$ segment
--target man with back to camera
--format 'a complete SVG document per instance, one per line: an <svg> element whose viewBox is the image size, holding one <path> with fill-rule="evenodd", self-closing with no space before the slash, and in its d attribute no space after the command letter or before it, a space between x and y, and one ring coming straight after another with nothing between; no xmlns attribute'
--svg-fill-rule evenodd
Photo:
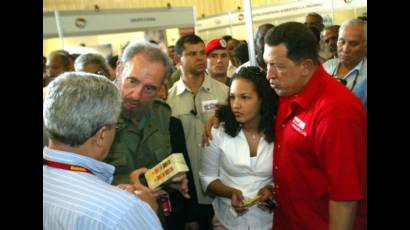
<svg viewBox="0 0 410 230"><path fill-rule="evenodd" d="M164 102L160 100L154 100L165 79L169 76L171 69L171 61L167 55L156 45L146 42L136 42L128 45L123 52L118 69L117 78L123 101L121 113L116 129L117 133L105 162L112 164L116 167L116 172L114 176L113 184L129 184L128 176L134 169L143 167L148 168L153 167L171 154L171 148L169 126L171 111L170 107ZM166 189L178 189L184 197L189 198L186 173L174 178L171 183L159 189L151 190L154 196L158 199L166 195ZM159 215L164 227L166 227L164 223L162 208ZM146 184L145 178L141 178L142 183Z"/></svg>
<svg viewBox="0 0 410 230"><path fill-rule="evenodd" d="M265 36L265 46L264 59L267 64L267 77L270 82L271 86L280 97L280 102L275 126L276 136L274 155L273 175L276 183L275 190L275 197L278 203L273 224L273 230L312 229L366 229L366 192L367 116L364 108L356 96L329 75L318 62L317 50L315 44L315 39L307 28L300 23L290 22L276 27Z"/></svg>
<svg viewBox="0 0 410 230"><path fill-rule="evenodd" d="M218 38L217 39L213 39L207 43L205 47L205 51L207 56L206 61L207 59L207 71L210 77L228 86L230 85L230 79L227 75L227 73L229 62L229 56L226 43L224 39Z"/></svg>
<svg viewBox="0 0 410 230"><path fill-rule="evenodd" d="M176 44L176 52L180 59L181 69L181 79L177 81L169 91L167 102L172 107L172 115L180 119L183 125L189 158L191 165L199 206L198 210L199 214L199 224L201 229L209 229L211 220L214 214L211 203L213 198L208 194L204 193L201 187L198 173L200 164L200 155L202 152L201 144L202 128L207 119L213 115L216 108L216 104L225 102L228 95L228 87L222 83L205 74L206 64L206 57L205 44L201 38L193 34L180 37Z"/></svg>
<svg viewBox="0 0 410 230"><path fill-rule="evenodd" d="M329 60L323 65L327 72L337 79L347 86L346 87L352 91L355 91L357 86L362 83L363 80L367 79L367 23L359 19L352 19L344 22L339 29L339 35L337 43L337 48L338 58Z"/></svg>
<svg viewBox="0 0 410 230"><path fill-rule="evenodd" d="M160 229L162 229L158 218L152 209L157 210L158 206L155 199L147 188L139 184L138 178L139 174L144 173L146 169L139 169L134 171L131 176L133 181L132 190L137 190L133 194L110 185L115 168L111 165L102 162L107 155L115 134L115 126L120 112L121 100L120 94L116 86L107 79L99 75L72 72L68 72L60 76L49 85L49 92L44 103L43 113L46 129L50 136L49 146L44 148L43 154L46 164L43 168L43 229ZM143 201L148 201L151 206ZM136 194L141 197L137 199Z"/></svg>

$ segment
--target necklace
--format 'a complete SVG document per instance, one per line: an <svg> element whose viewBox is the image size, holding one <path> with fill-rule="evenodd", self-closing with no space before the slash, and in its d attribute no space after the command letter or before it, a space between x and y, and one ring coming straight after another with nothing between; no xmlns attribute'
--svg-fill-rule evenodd
<svg viewBox="0 0 410 230"><path fill-rule="evenodd" d="M245 131L244 130L245 136L246 136L251 139L253 140L257 140L255 139L259 138L259 133L257 133L251 134Z"/></svg>

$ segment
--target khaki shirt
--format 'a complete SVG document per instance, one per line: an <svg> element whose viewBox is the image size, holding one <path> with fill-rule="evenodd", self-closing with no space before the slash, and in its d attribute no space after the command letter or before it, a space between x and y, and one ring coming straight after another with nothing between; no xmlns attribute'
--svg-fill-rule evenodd
<svg viewBox="0 0 410 230"><path fill-rule="evenodd" d="M142 167L151 168L171 154L171 145L170 140L169 125L171 113L170 107L164 102L158 100L154 100L149 110L144 116L137 126L130 121L120 117L116 130L116 135L107 158L104 161L115 166L116 168L114 175L114 179L112 184L128 183L130 173L134 170ZM146 184L145 178L141 176L141 182Z"/></svg>
<svg viewBox="0 0 410 230"><path fill-rule="evenodd" d="M194 97L192 92L181 79L175 83L173 87L169 91L167 102L172 107L172 116L179 118L182 123L185 135L186 142L196 189L199 204L209 204L212 202L212 198L204 193L201 187L198 173L200 168L200 156L202 153L201 143L203 130L204 125L208 119L214 115L214 110L209 102L216 99L218 103L223 104L227 103L228 93L228 87L206 75L198 94ZM197 114L194 116L194 103Z"/></svg>

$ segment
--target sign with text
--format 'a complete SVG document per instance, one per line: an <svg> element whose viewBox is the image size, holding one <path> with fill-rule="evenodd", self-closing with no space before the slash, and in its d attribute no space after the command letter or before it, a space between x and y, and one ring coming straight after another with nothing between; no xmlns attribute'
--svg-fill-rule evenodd
<svg viewBox="0 0 410 230"><path fill-rule="evenodd" d="M179 7L181 8L161 9L152 8L148 9L127 9L115 10L83 11L58 11L59 17L56 18L54 12L47 12L43 13L43 38L58 37L58 33L56 20L59 20L62 30L62 34L65 36L73 36L112 33L129 32L154 28L157 29L161 29L179 27L193 27L195 23L194 13L192 7Z"/></svg>

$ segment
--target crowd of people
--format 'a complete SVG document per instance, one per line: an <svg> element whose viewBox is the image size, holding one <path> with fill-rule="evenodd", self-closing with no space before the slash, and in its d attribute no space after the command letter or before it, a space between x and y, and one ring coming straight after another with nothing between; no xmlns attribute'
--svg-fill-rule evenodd
<svg viewBox="0 0 410 230"><path fill-rule="evenodd" d="M184 35L164 49L153 41L129 42L121 49L118 56L107 58L97 53L71 54L63 50L55 50L43 59L43 229L185 229L189 230L258 229L292 230L305 229L367 229L367 22L361 19L350 19L339 25L324 25L322 17L316 13L308 13L304 23L288 22L277 25L266 23L257 28L255 39L256 67L250 64L247 43L228 35L206 41L194 34ZM180 173L158 188L149 188L144 173L172 154L181 152L190 171Z"/></svg>

